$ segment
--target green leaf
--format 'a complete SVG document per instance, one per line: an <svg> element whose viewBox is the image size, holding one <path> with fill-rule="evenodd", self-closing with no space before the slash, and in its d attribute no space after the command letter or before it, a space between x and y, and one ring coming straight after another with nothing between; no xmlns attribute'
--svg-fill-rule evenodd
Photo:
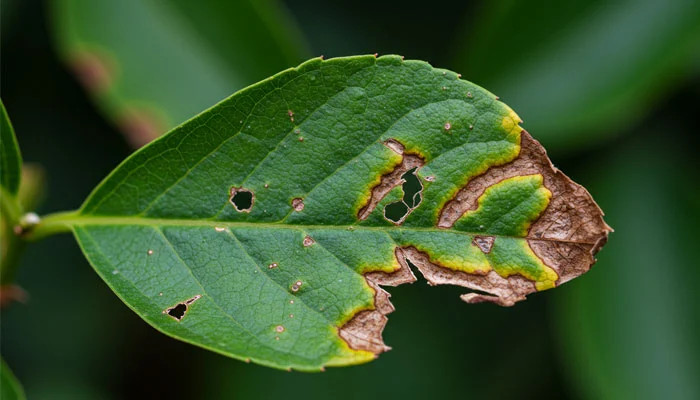
<svg viewBox="0 0 700 400"><path fill-rule="evenodd" d="M399 56L360 56L326 60L314 59L237 93L132 155L95 189L78 212L46 218L35 234L70 226L91 264L120 298L150 324L169 335L229 356L279 368L307 370L366 362L387 349L380 335L393 307L381 286L415 282L411 264L432 284L455 284L478 291L461 296L468 303L489 302L510 306L531 293L554 287L587 271L610 231L589 194L551 166L542 147L518 126L519 117L492 94L446 70L436 69L422 61L405 61Z"/></svg>
<svg viewBox="0 0 700 400"><path fill-rule="evenodd" d="M664 99L664 94L685 76L698 70L689 68L689 61L696 58L700 44L700 3L682 0L626 0L612 3L604 0L547 1L534 7L528 2L511 1L487 2L483 15L462 34L457 42L457 57L454 62L455 68L485 84L525 116L527 126L551 149L571 150L606 139L643 117L646 109Z"/></svg>
<svg viewBox="0 0 700 400"><path fill-rule="evenodd" d="M0 359L0 398L4 400L22 400L26 398L24 391L20 383L5 362L4 359Z"/></svg>
<svg viewBox="0 0 700 400"><path fill-rule="evenodd" d="M22 159L15 133L10 121L3 103L0 100L0 160L0 184L3 190L3 196L8 194L14 196L18 194L21 178L21 173Z"/></svg>
<svg viewBox="0 0 700 400"><path fill-rule="evenodd" d="M95 98L102 109L127 135L133 144L142 145L222 99L231 93L281 70L297 64L308 56L299 32L276 0L248 1L131 0L109 1L81 0L58 0L53 7L56 42L61 56Z"/></svg>

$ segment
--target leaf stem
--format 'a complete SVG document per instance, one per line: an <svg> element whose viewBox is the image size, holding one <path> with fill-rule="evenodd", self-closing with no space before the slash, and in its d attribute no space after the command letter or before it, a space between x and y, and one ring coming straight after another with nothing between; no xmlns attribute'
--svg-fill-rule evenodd
<svg viewBox="0 0 700 400"><path fill-rule="evenodd" d="M68 212L58 212L42 217L40 221L23 235L23 238L29 241L37 241L56 234L71 232L71 224L68 222L75 219L79 211L70 211Z"/></svg>

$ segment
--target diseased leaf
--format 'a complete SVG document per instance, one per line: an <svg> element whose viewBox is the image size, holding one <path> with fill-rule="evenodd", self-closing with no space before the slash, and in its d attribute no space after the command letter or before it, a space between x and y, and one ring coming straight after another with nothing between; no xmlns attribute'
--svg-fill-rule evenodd
<svg viewBox="0 0 700 400"><path fill-rule="evenodd" d="M4 193L14 196L16 196L19 190L21 175L22 158L14 131L3 103L0 100L0 185L2 186Z"/></svg>
<svg viewBox="0 0 700 400"><path fill-rule="evenodd" d="M300 34L277 0L251 1L129 0L111 1L89 0L56 0L53 7L53 14L57 47L61 56L95 98L101 108L119 127L133 144L140 146L193 116L199 111L224 98L231 93L281 70L297 64L308 57Z"/></svg>
<svg viewBox="0 0 700 400"><path fill-rule="evenodd" d="M4 400L22 400L26 398L23 388L11 370L7 365L3 359L0 359L0 398Z"/></svg>
<svg viewBox="0 0 700 400"><path fill-rule="evenodd" d="M54 218L53 222L71 226L87 258L110 287L149 324L172 336L229 356L279 368L311 370L370 361L387 348L380 335L393 308L383 287L416 281L411 264L432 284L454 284L475 290L461 297L470 303L487 301L510 306L531 293L557 286L587 271L610 231L589 194L553 167L541 146L518 125L519 117L492 94L450 72L396 56L360 56L326 60L314 59L237 93L132 155L95 190L78 212Z"/></svg>

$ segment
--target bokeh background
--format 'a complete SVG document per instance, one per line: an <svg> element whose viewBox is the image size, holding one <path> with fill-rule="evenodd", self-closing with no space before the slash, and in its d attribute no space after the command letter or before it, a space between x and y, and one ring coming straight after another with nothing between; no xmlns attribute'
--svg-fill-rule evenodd
<svg viewBox="0 0 700 400"><path fill-rule="evenodd" d="M360 0L345 3L319 0L276 1L154 0L1 0L0 92L16 130L25 161L41 163L48 177L48 189L40 213L77 208L95 185L133 149L239 89L311 57L392 52L455 71L495 93L521 115L526 129L547 148L555 164L590 190L615 230L591 272L555 290L539 293L510 309L459 302L460 287L428 287L424 281L390 290L396 308L383 335L393 350L370 364L313 374L281 372L232 360L159 335L118 300L92 270L69 235L54 237L28 247L17 281L30 293L29 301L1 311L1 351L31 399L234 398L423 398L700 399L700 266L698 250L700 219L699 139L700 97L700 0L456 1L427 2Z"/></svg>

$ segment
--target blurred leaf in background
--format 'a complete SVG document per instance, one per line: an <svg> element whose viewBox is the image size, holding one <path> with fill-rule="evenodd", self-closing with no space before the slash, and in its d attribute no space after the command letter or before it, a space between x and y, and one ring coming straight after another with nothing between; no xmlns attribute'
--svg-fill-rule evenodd
<svg viewBox="0 0 700 400"><path fill-rule="evenodd" d="M700 2L695 0L588 0L527 2L506 0L483 3L482 15L475 19L471 14L463 23L464 31L455 43L454 67L467 77L497 94L525 120L525 127L551 151L565 150L574 152L611 136L620 135L631 123L639 123L650 108L669 96L671 90L682 85L685 78L696 71L691 62L700 52Z"/></svg>
<svg viewBox="0 0 700 400"><path fill-rule="evenodd" d="M310 57L298 28L277 0L243 0L239 1L141 0L102 1L88 0L54 0L52 11L55 39L61 57L71 68L105 113L120 129L134 146L142 145L242 88L297 64Z"/></svg>
<svg viewBox="0 0 700 400"><path fill-rule="evenodd" d="M682 99L690 102L658 115L633 137L611 150L601 151L603 156L585 164L593 191L598 194L597 199L608 215L608 221L618 232L610 237L613 245L599 255L599 262L582 282L576 282L554 296L558 318L558 341L562 345L561 362L570 373L571 380L586 398L635 399L700 399L700 293L696 287L700 279L696 252L700 219L699 161L693 154L699 145L693 128L677 124L700 103L700 96L688 92Z"/></svg>
<svg viewBox="0 0 700 400"><path fill-rule="evenodd" d="M26 398L22 386L17 380L12 371L2 358L0 361L0 398L4 400L22 400Z"/></svg>

